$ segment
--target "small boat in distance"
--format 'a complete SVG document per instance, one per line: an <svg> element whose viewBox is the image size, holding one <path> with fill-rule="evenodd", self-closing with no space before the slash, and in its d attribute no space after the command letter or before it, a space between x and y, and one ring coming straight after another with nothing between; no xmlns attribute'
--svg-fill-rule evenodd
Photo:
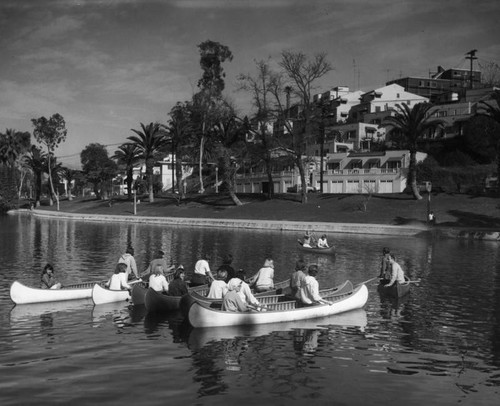
<svg viewBox="0 0 500 406"><path fill-rule="evenodd" d="M308 248L310 247L305 247L303 246L303 242L301 240L297 240L298 243L301 250L304 251L315 253L328 254L335 254L335 250L334 246L327 247L327 248L314 247Z"/></svg>

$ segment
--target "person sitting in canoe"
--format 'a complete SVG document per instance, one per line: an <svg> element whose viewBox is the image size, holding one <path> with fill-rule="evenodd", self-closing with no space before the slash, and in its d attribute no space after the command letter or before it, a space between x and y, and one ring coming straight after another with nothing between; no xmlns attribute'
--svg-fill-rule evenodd
<svg viewBox="0 0 500 406"><path fill-rule="evenodd" d="M42 284L42 288L49 289L59 289L62 287L61 283L57 282L54 275L54 269L52 265L50 264L46 264L42 272L41 280Z"/></svg>
<svg viewBox="0 0 500 406"><path fill-rule="evenodd" d="M381 267L380 269L379 278L383 280L389 281L391 278L391 273L392 275L390 261L390 250L388 247L384 247L382 251Z"/></svg>
<svg viewBox="0 0 500 406"><path fill-rule="evenodd" d="M191 279L191 286L197 286L204 285L211 282L215 280L210 269L209 262L209 255L205 253L201 256L203 257L197 261L195 265L195 269Z"/></svg>
<svg viewBox="0 0 500 406"><path fill-rule="evenodd" d="M391 277L389 283L385 285L385 287L389 287L397 283L401 284L405 282L405 280L404 273L400 265L396 262L396 257L392 254L390 254L389 263L390 263L391 271Z"/></svg>
<svg viewBox="0 0 500 406"><path fill-rule="evenodd" d="M319 293L319 284L316 278L319 271L318 266L313 264L308 267L308 274L303 280L299 289L300 298L301 302L305 305L327 304L331 305L332 303L322 298Z"/></svg>
<svg viewBox="0 0 500 406"><path fill-rule="evenodd" d="M118 263L125 263L126 265L126 272L127 280L131 279L130 274L131 276L132 272L136 279L139 279L139 274L138 274L136 262L134 256L134 251L133 247L129 246L128 246L125 253L121 255L118 261Z"/></svg>
<svg viewBox="0 0 500 406"><path fill-rule="evenodd" d="M188 289L185 280L184 282L185 276L184 266L180 265L175 272L173 281L169 283L168 295L173 296L182 296L188 293Z"/></svg>
<svg viewBox="0 0 500 406"><path fill-rule="evenodd" d="M227 275L227 271L223 270L219 270L216 275L216 279L211 283L209 292L207 297L213 299L222 299L227 292L228 288L226 281Z"/></svg>
<svg viewBox="0 0 500 406"><path fill-rule="evenodd" d="M131 289L131 286L127 282L127 276L126 272L127 266L125 263L118 263L115 268L114 273L105 285L108 289L113 290L122 290Z"/></svg>
<svg viewBox="0 0 500 406"><path fill-rule="evenodd" d="M224 296L222 306L222 311L241 312L245 312L250 310L246 303L242 300L239 294L243 281L238 278L234 278L229 281L228 286L228 292Z"/></svg>
<svg viewBox="0 0 500 406"><path fill-rule="evenodd" d="M249 278L247 282L250 286L255 285L255 291L259 293L275 289L274 288L274 264L273 259L267 258L264 263L263 267L253 276Z"/></svg>
<svg viewBox="0 0 500 406"><path fill-rule="evenodd" d="M313 248L312 245L313 242L312 239L313 238L309 231L306 231L306 232L303 238L302 246L306 248Z"/></svg>
<svg viewBox="0 0 500 406"><path fill-rule="evenodd" d="M176 268L175 267L174 265L168 266L166 259L164 257L165 253L161 250L158 250L155 257L149 264L147 268L141 273L141 277L145 277L146 281L150 277L153 272L153 271L157 265L161 265L163 268L164 272L169 272Z"/></svg>
<svg viewBox="0 0 500 406"><path fill-rule="evenodd" d="M290 284L291 292L292 296L298 299L300 298L299 293L299 289L303 281L306 276L307 268L305 262L302 260L297 260L296 262L295 269L291 276L290 280Z"/></svg>
<svg viewBox="0 0 500 406"><path fill-rule="evenodd" d="M251 290L250 286L245 281L246 277L245 272L242 268L236 273L236 278L240 279L242 282L239 292L238 292L243 301L248 305L251 305L257 307L261 307L260 303L255 297L252 293Z"/></svg>
<svg viewBox="0 0 500 406"><path fill-rule="evenodd" d="M160 265L156 265L149 279L149 287L153 289L158 292L164 293L168 293L169 285L165 277L163 267Z"/></svg>
<svg viewBox="0 0 500 406"><path fill-rule="evenodd" d="M329 248L328 241L327 243L327 238L326 234L324 234L318 239L317 243L317 247L320 248Z"/></svg>

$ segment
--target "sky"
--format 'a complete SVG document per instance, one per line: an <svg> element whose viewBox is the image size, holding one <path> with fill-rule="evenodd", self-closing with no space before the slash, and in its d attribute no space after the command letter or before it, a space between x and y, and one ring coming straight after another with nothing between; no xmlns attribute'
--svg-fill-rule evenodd
<svg viewBox="0 0 500 406"><path fill-rule="evenodd" d="M255 62L269 59L274 65L284 50L302 52L309 57L324 52L334 69L317 82L317 94L338 86L347 86L352 90L368 91L384 86L387 81L408 76L428 77L437 67L470 69L464 54L477 48L477 63L500 63L500 3L496 0L164 0L0 0L0 132L9 129L33 132L31 119L58 113L64 117L68 131L66 140L54 152L64 167L80 168L80 152L91 143L105 144L110 155L143 123L168 122L168 113L176 103L191 100L201 76L198 45L207 39L229 46L234 60L223 65L226 75L226 96L233 100L242 116L252 113L251 96L238 88L237 76L241 74L256 75Z"/></svg>

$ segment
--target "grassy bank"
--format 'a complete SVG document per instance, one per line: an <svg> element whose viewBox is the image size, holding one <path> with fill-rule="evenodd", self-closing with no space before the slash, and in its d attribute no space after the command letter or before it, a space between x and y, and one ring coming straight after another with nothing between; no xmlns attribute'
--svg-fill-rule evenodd
<svg viewBox="0 0 500 406"><path fill-rule="evenodd" d="M425 224L427 212L427 194L422 200L416 201L410 195L402 194L375 195L368 199L364 195L310 194L308 204L300 204L300 196L292 194L280 195L272 200L267 200L261 195L238 195L242 202L243 206L235 206L226 195L191 195L180 203L172 196L156 197L154 204L143 200L137 206L137 215L167 217L250 219L348 223L386 224L390 225ZM461 194L436 193L431 195L431 210L436 214L437 226L500 229L500 199L493 197L477 197ZM77 198L71 201L61 200L60 211L75 213L93 213L98 214L129 215L133 214L133 202L123 197L113 199L112 203L92 198ZM56 210L56 205L50 206L43 204L41 209Z"/></svg>

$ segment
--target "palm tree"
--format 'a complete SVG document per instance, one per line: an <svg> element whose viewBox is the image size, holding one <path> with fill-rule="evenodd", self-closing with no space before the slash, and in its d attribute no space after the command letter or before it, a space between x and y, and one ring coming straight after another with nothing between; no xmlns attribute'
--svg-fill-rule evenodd
<svg viewBox="0 0 500 406"><path fill-rule="evenodd" d="M5 134L0 133L0 169L2 176L1 184L5 196L13 196L17 195L18 199L20 198L24 176L20 163L20 159L29 149L31 142L31 135L27 132L20 132L13 129L6 129Z"/></svg>
<svg viewBox="0 0 500 406"><path fill-rule="evenodd" d="M132 143L126 143L118 147L114 154L111 158L117 160L118 164L125 166L126 173L127 193L129 200L132 196L133 172L133 168L140 160L140 153L139 149L137 145Z"/></svg>
<svg viewBox="0 0 500 406"><path fill-rule="evenodd" d="M400 137L401 147L408 149L410 153L409 172L408 176L413 195L418 200L422 199L417 187L417 175L416 154L418 146L418 141L428 134L443 126L443 120L432 118L433 110L432 112L433 105L429 103L418 103L411 109L406 103L396 105L395 115L388 117L383 121L382 125L390 127L388 134L395 133Z"/></svg>
<svg viewBox="0 0 500 406"><path fill-rule="evenodd" d="M480 101L478 105L478 111L477 115L488 117L493 120L500 124L500 90L495 90L491 95L491 100L487 101ZM500 176L500 136L499 136L496 144L497 160L497 176Z"/></svg>
<svg viewBox="0 0 500 406"><path fill-rule="evenodd" d="M161 148L166 142L164 134L160 129L160 123L151 123L145 126L143 123L140 123L142 131L133 129L130 130L138 135L129 137L127 138L136 145L139 151L140 157L144 161L146 168L146 175L149 186L149 201L154 203L153 176L153 169L155 161L157 158L157 154Z"/></svg>
<svg viewBox="0 0 500 406"><path fill-rule="evenodd" d="M24 164L32 173L34 178L35 194L35 206L38 207L40 206L40 199L42 187L42 182L43 174L46 170L47 166L47 162L46 153L36 146L32 146L31 149L24 159Z"/></svg>

